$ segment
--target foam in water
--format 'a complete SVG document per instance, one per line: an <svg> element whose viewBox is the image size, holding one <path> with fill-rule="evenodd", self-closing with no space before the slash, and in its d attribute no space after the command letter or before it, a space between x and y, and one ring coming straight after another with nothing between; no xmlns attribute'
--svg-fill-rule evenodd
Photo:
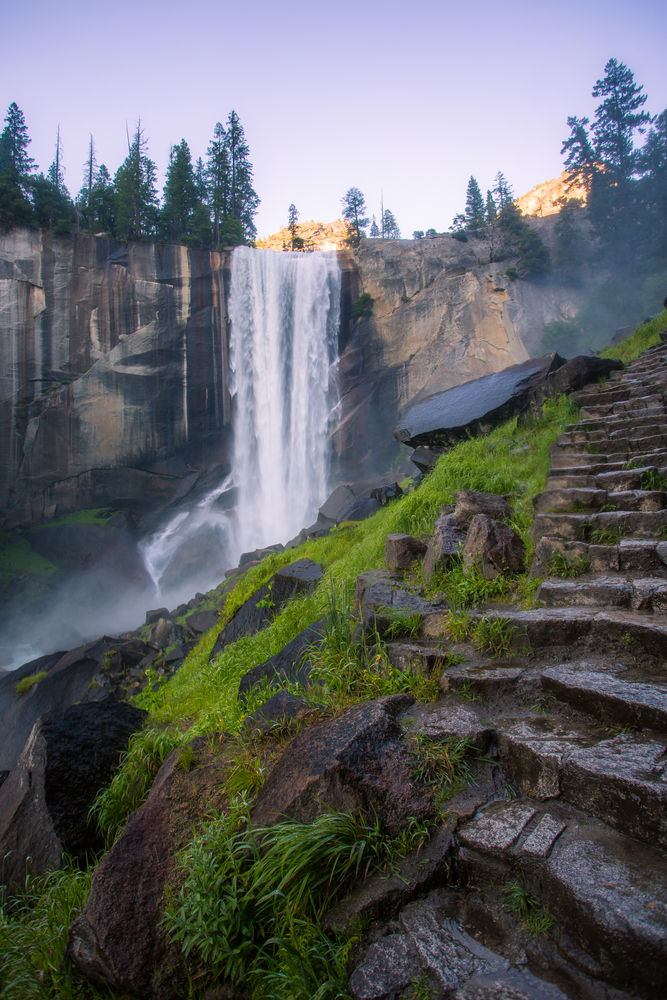
<svg viewBox="0 0 667 1000"><path fill-rule="evenodd" d="M335 367L339 321L341 276L336 252L294 253L238 247L233 253L229 313L231 323L230 366L235 404L234 478L238 488L237 525L239 546L245 551L277 542L285 542L316 518L317 510L326 496L328 484L328 432L332 411L337 401Z"/></svg>

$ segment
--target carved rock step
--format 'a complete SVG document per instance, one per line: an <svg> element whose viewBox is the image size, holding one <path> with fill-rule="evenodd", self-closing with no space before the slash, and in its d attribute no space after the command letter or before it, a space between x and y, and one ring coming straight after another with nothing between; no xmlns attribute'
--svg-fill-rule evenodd
<svg viewBox="0 0 667 1000"><path fill-rule="evenodd" d="M593 443L597 444L607 439L612 440L629 437L644 437L667 433L667 427L663 413L660 417L650 416L643 419L636 416L632 418L618 419L593 430L588 423L584 421L583 426L561 432L557 438L556 444L560 445Z"/></svg>
<svg viewBox="0 0 667 1000"><path fill-rule="evenodd" d="M640 611L654 611L667 612L667 579L648 578L629 581L622 577L599 577L592 580L560 580L550 579L541 584L536 594L536 600L548 607L589 607L602 606L622 608L630 608Z"/></svg>
<svg viewBox="0 0 667 1000"><path fill-rule="evenodd" d="M580 661L547 668L541 672L541 683L544 690L580 710L593 715L604 724L656 729L667 731L667 684L624 680L623 673L628 671L620 665L615 665L615 670L601 669L598 664Z"/></svg>
<svg viewBox="0 0 667 1000"><path fill-rule="evenodd" d="M580 403L580 418L608 416L613 413L618 414L628 411L640 410L664 405L663 392L650 394L642 397L635 397L622 402L611 403L607 402L600 402Z"/></svg>
<svg viewBox="0 0 667 1000"><path fill-rule="evenodd" d="M529 888L569 932L559 938L558 947L565 958L581 969L586 961L579 948L595 959L594 975L613 983L616 988L627 988L645 1000L664 1000L664 972L667 959L667 859L664 853L631 840L597 822L580 823L573 811L556 804L545 808L526 800L491 805L460 830L459 866L472 889L525 877ZM582 970L591 974L590 965Z"/></svg>
<svg viewBox="0 0 667 1000"><path fill-rule="evenodd" d="M565 426L565 433L577 433L581 431L590 432L596 432L601 431L609 433L627 426L635 427L650 424L661 420L665 412L665 406L661 405L654 408L644 409L634 412L627 412L621 415L612 415L595 419L582 419Z"/></svg>
<svg viewBox="0 0 667 1000"><path fill-rule="evenodd" d="M561 467L564 460L569 458L573 465L581 464L578 460L583 457L597 459L601 461L626 461L630 458L634 459L639 455L667 449L667 439L664 435L659 434L639 437L611 439L607 438L595 444L587 443L554 444L549 447L553 468Z"/></svg>
<svg viewBox="0 0 667 1000"><path fill-rule="evenodd" d="M659 542L655 540L639 540L631 538L623 538L618 545L596 545L577 541L565 542L559 539L542 536L536 548L534 561L530 571L532 576L548 576L554 573L553 556L555 552L561 552L569 568L574 563L573 569L579 576L585 571L592 574L604 574L620 572L628 579L649 574L664 579L667 574L667 542Z"/></svg>
<svg viewBox="0 0 667 1000"><path fill-rule="evenodd" d="M512 645L520 653L524 652L527 641L533 650L549 647L568 646L586 640L595 648L606 648L611 643L617 642L629 647L636 643L652 656L667 657L667 615L658 612L650 615L621 609L591 608L573 608L565 607L536 609L524 611L487 612L487 618L501 618L513 629Z"/></svg>
<svg viewBox="0 0 667 1000"><path fill-rule="evenodd" d="M570 541L593 541L599 544L611 544L602 537L595 537L595 532L615 533L616 535L633 536L640 539L659 539L667 525L667 510L656 511L619 511L579 514L572 513L562 514L537 514L531 528L531 538L535 540L545 536L560 538Z"/></svg>
<svg viewBox="0 0 667 1000"><path fill-rule="evenodd" d="M588 462L576 462L570 466L564 465L552 466L548 474L549 478L555 475L588 475L595 476L605 473L629 471L627 461L621 461L615 455L613 461L609 460L604 456L595 456L591 455ZM642 455L634 455L632 461L632 469L638 469L654 466L659 469L667 464L667 452L659 451Z"/></svg>
<svg viewBox="0 0 667 1000"><path fill-rule="evenodd" d="M656 490L628 490L611 493L602 489L566 488L555 488L550 485L548 489L534 496L532 503L537 513L559 512L572 512L588 510L599 510L604 507L611 507L618 511L658 511L665 508L667 497L664 491Z"/></svg>
<svg viewBox="0 0 667 1000"><path fill-rule="evenodd" d="M572 804L595 816L627 836L636 838L652 846L667 847L667 766L664 741L642 735L622 734L610 739L603 739L604 733L584 724L565 724L558 720L537 716L505 725L502 719L497 721L499 754L524 794L539 801L561 796Z"/></svg>
<svg viewBox="0 0 667 1000"><path fill-rule="evenodd" d="M547 489L602 489L609 493L615 493L641 489L642 480L645 483L655 482L660 475L664 478L666 470L649 464L629 469L616 469L612 471L604 471L589 476L583 469L570 475L564 474L567 470L562 470L559 474L548 478Z"/></svg>

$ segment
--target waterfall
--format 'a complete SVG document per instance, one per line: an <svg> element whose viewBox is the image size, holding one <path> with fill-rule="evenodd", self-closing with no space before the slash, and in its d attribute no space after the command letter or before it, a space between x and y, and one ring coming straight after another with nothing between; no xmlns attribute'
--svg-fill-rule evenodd
<svg viewBox="0 0 667 1000"><path fill-rule="evenodd" d="M277 542L286 542L302 528L315 520L318 508L326 497L328 472L328 431L331 412L337 401L335 367L339 321L341 274L335 251L304 253L236 248L232 256L231 285L228 311L231 324L230 355L231 388L235 399L234 429L235 437L233 474L238 490L237 525L239 546L245 551Z"/></svg>

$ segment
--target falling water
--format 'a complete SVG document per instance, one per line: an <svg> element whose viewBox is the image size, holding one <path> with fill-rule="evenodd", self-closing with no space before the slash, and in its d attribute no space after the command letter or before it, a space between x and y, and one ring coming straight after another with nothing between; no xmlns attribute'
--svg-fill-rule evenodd
<svg viewBox="0 0 667 1000"><path fill-rule="evenodd" d="M229 310L231 325L230 366L235 404L235 443L234 478L238 488L237 524L239 545L246 551L264 545L286 541L314 520L327 491L329 421L336 398L335 365L339 319L341 275L336 252L294 253L238 247L233 253Z"/></svg>

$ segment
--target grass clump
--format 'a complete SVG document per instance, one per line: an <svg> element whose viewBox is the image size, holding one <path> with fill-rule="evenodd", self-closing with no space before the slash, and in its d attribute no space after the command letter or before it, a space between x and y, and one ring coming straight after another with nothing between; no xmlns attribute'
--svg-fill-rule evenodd
<svg viewBox="0 0 667 1000"><path fill-rule="evenodd" d="M541 904L530 894L525 885L525 879L506 884L505 892L506 907L519 917L525 930L534 937L539 937L545 935L553 924L553 920L547 906Z"/></svg>
<svg viewBox="0 0 667 1000"><path fill-rule="evenodd" d="M64 1000L75 1000L85 997L90 999L103 996L90 985L86 985L85 991L74 983L70 966L63 963L70 923L78 916L85 903L90 884L91 870L82 870L67 860L64 868L28 880L25 891L18 898L0 905L0 996L5 1000L48 1000L55 996Z"/></svg>
<svg viewBox="0 0 667 1000"><path fill-rule="evenodd" d="M588 571L588 559L582 555L572 559L568 560L565 554L556 550L552 555L550 567L550 575L562 578L577 578Z"/></svg>
<svg viewBox="0 0 667 1000"><path fill-rule="evenodd" d="M19 695L25 694L34 687L34 686L49 675L46 671L42 671L34 675L27 676L18 681L14 686L15 692Z"/></svg>
<svg viewBox="0 0 667 1000"><path fill-rule="evenodd" d="M468 760L472 750L467 740L438 743L422 733L415 736L415 742L413 780L432 786L440 803L445 801L465 787L474 776Z"/></svg>
<svg viewBox="0 0 667 1000"><path fill-rule="evenodd" d="M228 813L209 822L180 856L179 867L185 877L180 890L169 899L164 920L173 940L216 975L248 982L254 997L315 996L334 999L345 988L344 961L334 944L314 925L335 899L357 880L383 868L395 852L395 846L377 821L344 812L330 812L308 824L284 822L270 828L250 829L245 803L238 798ZM300 980L296 994L291 992L293 980Z"/></svg>
<svg viewBox="0 0 667 1000"><path fill-rule="evenodd" d="M474 627L472 634L472 640L477 649L494 657L507 656L511 650L515 632L515 627L507 620L499 617L483 616Z"/></svg>
<svg viewBox="0 0 667 1000"><path fill-rule="evenodd" d="M418 636L422 620L422 615L419 611L411 612L405 609L393 608L383 608L380 613L389 618L390 623L385 632L386 637L390 639L399 638L415 638Z"/></svg>
<svg viewBox="0 0 667 1000"><path fill-rule="evenodd" d="M600 357L605 358L620 359L625 364L629 364L634 361L645 351L660 342L660 333L667 328L667 310L664 310L660 315L635 329L632 335L614 347L607 348L600 353Z"/></svg>
<svg viewBox="0 0 667 1000"><path fill-rule="evenodd" d="M91 816L97 819L98 826L110 846L120 834L129 816L147 797L155 777L166 757L171 751L185 742L187 737L174 728L165 730L147 729L131 735L127 751L122 757L120 769L114 777L109 787L98 794L91 809Z"/></svg>

